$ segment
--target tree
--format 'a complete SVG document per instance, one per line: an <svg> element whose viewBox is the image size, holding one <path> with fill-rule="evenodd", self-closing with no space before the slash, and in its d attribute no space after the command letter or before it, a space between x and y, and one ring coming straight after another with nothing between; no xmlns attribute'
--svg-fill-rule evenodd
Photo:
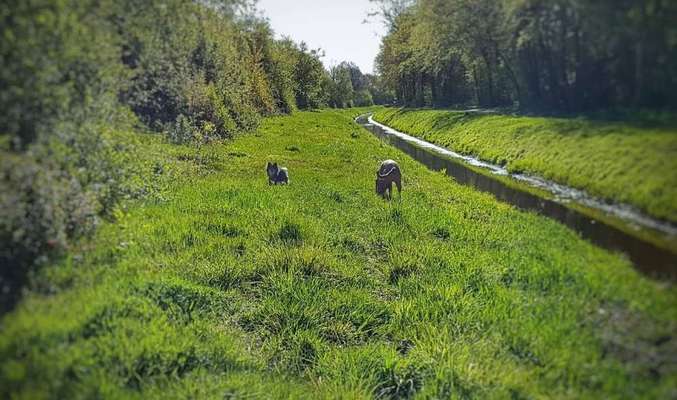
<svg viewBox="0 0 677 400"><path fill-rule="evenodd" d="M329 106L336 108L341 108L352 107L353 105L354 92L350 72L348 68L340 64L330 69L330 75L332 83L331 88Z"/></svg>
<svg viewBox="0 0 677 400"><path fill-rule="evenodd" d="M675 107L677 100L677 79L672 72L677 68L677 26L669 20L677 14L677 3L663 0L605 0L592 2L587 0L419 0L413 3L383 0L377 2L388 25L388 34L384 37L377 60L377 68L386 87L395 92L400 103L414 105L460 105L470 103L486 107L517 105L525 109L558 112L572 112L620 107Z"/></svg>
<svg viewBox="0 0 677 400"><path fill-rule="evenodd" d="M296 91L296 101L299 108L308 109L320 108L327 105L329 95L324 86L329 78L328 74L320 60L321 50L309 50L303 41L297 51L297 58L294 75L297 84Z"/></svg>

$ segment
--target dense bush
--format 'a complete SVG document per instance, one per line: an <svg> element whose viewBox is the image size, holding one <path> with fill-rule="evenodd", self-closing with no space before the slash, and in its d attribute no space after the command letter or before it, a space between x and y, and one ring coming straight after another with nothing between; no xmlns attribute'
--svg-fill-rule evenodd
<svg viewBox="0 0 677 400"><path fill-rule="evenodd" d="M3 38L0 42L0 107L0 134L9 135L14 149L24 149L40 137L52 134L57 123L66 120L73 121L87 119L96 114L108 117L115 115L117 88L124 77L124 71L118 60L117 43L107 19L87 17L93 15L98 15L101 7L90 1L67 0L63 1L36 0L28 1L11 0L0 4L0 22Z"/></svg>
<svg viewBox="0 0 677 400"><path fill-rule="evenodd" d="M174 133L177 125L185 125L185 120L190 118L192 126L199 129L213 125L214 129L204 131L219 137L228 137L240 131L249 130L256 126L259 112L272 110L265 106L256 107L257 99L265 94L256 81L256 71L249 68L245 33L238 28L233 20L204 6L180 0L166 2L152 1L139 4L135 2L121 2L111 11L122 37L122 61L132 75L129 84L121 92L123 103L129 106L147 126L154 130Z"/></svg>
<svg viewBox="0 0 677 400"><path fill-rule="evenodd" d="M370 106L376 104L389 104L393 102L394 98L394 92L386 87L383 81L376 76L362 73L358 66L353 63L347 62L343 62L330 69L328 82L325 89L328 94L328 104L332 107L337 108Z"/></svg>
<svg viewBox="0 0 677 400"><path fill-rule="evenodd" d="M129 171L118 143L107 139L106 130L128 130L137 127L163 133L173 142L180 143L225 138L255 129L263 116L292 112L298 108L325 107L328 74L320 61L320 53L288 40L275 40L269 25L254 14L251 0L194 1L182 0L119 1L77 0L33 0L26 2L11 0L0 5L0 17L3 39L0 43L0 140L2 144L0 234L2 240L0 281L4 292L24 281L31 266L43 263L48 254L59 254L72 239L92 232L99 218L112 216L121 199L135 193L127 181L134 171Z"/></svg>
<svg viewBox="0 0 677 400"><path fill-rule="evenodd" d="M370 106L374 104L374 102L371 94L368 90L364 89L362 90L356 91L355 94L354 105L358 107Z"/></svg>
<svg viewBox="0 0 677 400"><path fill-rule="evenodd" d="M312 109L324 107L328 104L328 93L327 89L330 79L327 73L324 69L319 58L319 53L315 50L308 50L303 42L298 50L298 57L294 69L294 79L296 84L295 91L295 96L298 107Z"/></svg>
<svg viewBox="0 0 677 400"><path fill-rule="evenodd" d="M38 265L46 261L45 255L51 253L59 253L67 247L68 239L90 232L97 224L97 203L94 194L84 189L77 179L52 166L41 164L30 158L3 153L0 166L0 263L3 267L0 276L0 289L2 293L2 303L7 303L15 296L17 287L23 283L29 271L29 267Z"/></svg>

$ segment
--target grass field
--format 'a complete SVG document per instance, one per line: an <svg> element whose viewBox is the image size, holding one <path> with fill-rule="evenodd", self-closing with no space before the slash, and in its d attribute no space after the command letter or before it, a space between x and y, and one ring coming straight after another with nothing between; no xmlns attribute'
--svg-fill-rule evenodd
<svg viewBox="0 0 677 400"><path fill-rule="evenodd" d="M471 154L494 163L504 165L511 171L526 171L576 188L583 189L598 197L633 205L648 214L664 220L677 222L677 134L676 128L658 124L635 124L628 122L612 122L580 118L554 118L472 113L454 111L383 108L375 112L375 119L394 128L465 154Z"/></svg>
<svg viewBox="0 0 677 400"><path fill-rule="evenodd" d="M676 346L677 293L673 287L640 276L623 256L598 249L555 221L515 209L427 169L371 136L352 121L353 112L321 111L267 119L257 133L199 147L169 145L154 136L121 133L118 140L137 148L139 167L155 174L154 194L119 211L115 222L106 223L92 240L81 242L64 261L42 269L19 306L0 320L0 398L380 398L669 398L677 393ZM381 159L398 159L405 175L402 201L385 202L373 194L374 174ZM267 160L276 160L290 169L290 186L268 186L263 169Z"/></svg>

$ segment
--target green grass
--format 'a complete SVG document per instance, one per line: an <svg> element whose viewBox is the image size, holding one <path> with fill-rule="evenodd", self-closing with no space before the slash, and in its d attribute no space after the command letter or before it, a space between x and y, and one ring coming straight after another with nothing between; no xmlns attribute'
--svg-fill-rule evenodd
<svg viewBox="0 0 677 400"><path fill-rule="evenodd" d="M664 398L674 395L677 379L674 367L677 302L676 289L640 276L623 256L598 249L555 221L515 209L429 170L354 125L350 112L322 111L267 119L257 133L198 148L168 145L153 136L121 137L136 142L144 168L160 171L155 195L128 205L91 240L80 243L63 262L43 268L19 306L0 320L0 396L4 398L477 398ZM405 177L402 201L385 202L373 193L373 181L380 159L398 159ZM268 186L264 168L269 159L289 168L290 186Z"/></svg>
<svg viewBox="0 0 677 400"><path fill-rule="evenodd" d="M494 163L504 165L511 171L526 171L577 188L583 189L598 197L633 205L651 216L677 223L677 128L664 124L633 124L629 122L609 122L580 118L553 118L471 113L443 110L428 110L383 108L374 113L376 120L399 130L465 154L471 154Z"/></svg>

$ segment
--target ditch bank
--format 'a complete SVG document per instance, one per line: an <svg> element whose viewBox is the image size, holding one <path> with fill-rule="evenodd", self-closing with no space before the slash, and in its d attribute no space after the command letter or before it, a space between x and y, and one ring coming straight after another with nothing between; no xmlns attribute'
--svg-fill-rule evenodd
<svg viewBox="0 0 677 400"><path fill-rule="evenodd" d="M609 204L582 191L552 182L537 176L522 174L512 174L503 167L485 162L473 157L463 155L396 130L373 120L370 113L356 118L357 123L388 143L435 171L443 171L458 182L492 194L498 199L524 210L533 211L561 222L576 231L584 238L604 248L626 254L639 271L653 278L677 281L677 226L646 216L627 204Z"/></svg>

